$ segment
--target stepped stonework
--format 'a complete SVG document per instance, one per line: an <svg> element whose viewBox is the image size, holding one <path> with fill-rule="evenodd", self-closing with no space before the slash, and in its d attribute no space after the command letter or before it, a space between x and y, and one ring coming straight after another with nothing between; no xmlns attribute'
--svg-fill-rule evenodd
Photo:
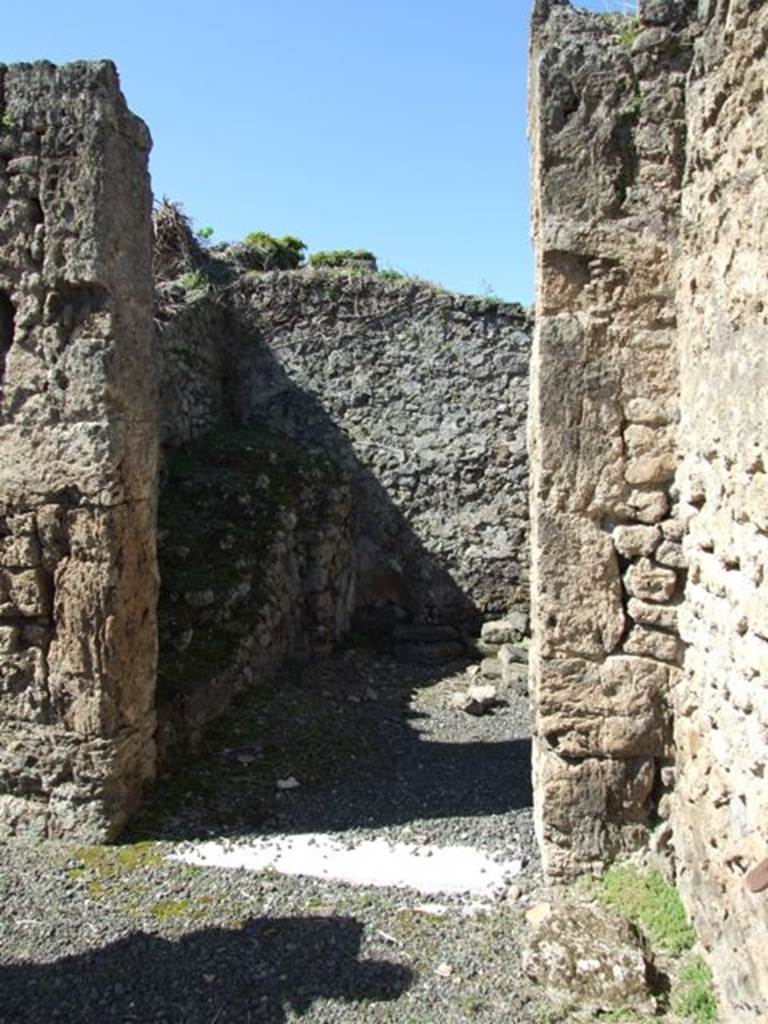
<svg viewBox="0 0 768 1024"><path fill-rule="evenodd" d="M637 20L581 13L564 0L539 0L533 12L530 95L537 281L536 327L531 372L532 588L536 819L546 872L557 879L592 871L648 842L666 851L713 968L728 1021L757 1021L768 1010L768 898L751 873L768 858L768 791L765 780L768 727L768 537L766 473L768 334L766 259L768 101L765 92L768 7L748 0L640 0Z"/></svg>

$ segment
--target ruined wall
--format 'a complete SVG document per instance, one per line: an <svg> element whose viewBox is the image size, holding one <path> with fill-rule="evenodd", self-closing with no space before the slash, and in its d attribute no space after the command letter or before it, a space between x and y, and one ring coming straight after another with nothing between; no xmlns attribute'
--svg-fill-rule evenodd
<svg viewBox="0 0 768 1024"><path fill-rule="evenodd" d="M198 292L187 293L182 286L165 285L158 289L157 298L156 321L161 362L160 387L160 428L161 450L170 452L228 423L235 424L237 417L232 401L230 383L236 362L227 312L217 295Z"/></svg>
<svg viewBox="0 0 768 1024"><path fill-rule="evenodd" d="M677 879L714 972L727 1021L761 1021L768 1012L768 974L764 959L768 930L768 837L765 781L768 704L766 445L768 422L768 318L765 311L768 192L765 158L768 118L765 90L768 7L748 0L640 0L638 25L577 12L563 1L538 2L533 23L532 104L539 315L532 368L533 587L537 821L547 873L564 877L595 868L642 841L646 826L666 818L653 840L670 844Z"/></svg>
<svg viewBox="0 0 768 1024"><path fill-rule="evenodd" d="M233 289L231 299L242 352L239 405L253 423L262 423L310 448L328 453L352 480L355 547L355 627L384 633L401 621L446 623L472 632L483 618L497 618L515 608L527 615L527 466L525 432L529 322L521 307L444 292L421 281L388 281L377 274L352 275L312 270L246 277Z"/></svg>
<svg viewBox="0 0 768 1024"><path fill-rule="evenodd" d="M677 783L673 819L679 881L716 973L728 1022L763 1020L768 1013L768 890L753 894L744 884L745 876L768 857L768 455L768 196L766 67L768 59L768 6L746 0L713 0L701 5L702 30L688 86L688 157L682 201L682 245L678 299L681 372L680 487L687 528L684 545L690 569L680 630L687 646L683 678L676 701Z"/></svg>
<svg viewBox="0 0 768 1024"><path fill-rule="evenodd" d="M462 632L478 629L480 621L516 610L515 630L527 628L527 465L524 434L529 323L520 307L447 294L428 284L327 271L303 271L243 276L232 285L206 292L179 279L160 284L156 314L162 358L161 396L163 463L159 524L160 600L159 744L163 755L198 737L205 724L242 688L269 686L286 659L327 653L352 627L384 638L394 630L400 656L435 662L465 655ZM431 630L407 625L413 622L442 624Z"/></svg>
<svg viewBox="0 0 768 1024"><path fill-rule="evenodd" d="M159 754L164 759L200 739L205 726L220 715L236 694L248 688L265 692L278 682L277 674L289 659L303 659L329 653L349 628L352 590L351 499L349 482L328 459L309 454L266 431L227 427L206 435L169 456L159 507L158 538L161 589L158 613L160 649L157 696Z"/></svg>
<svg viewBox="0 0 768 1024"><path fill-rule="evenodd" d="M158 750L162 761L200 740L204 730L241 690L270 688L288 661L326 654L349 629L353 589L350 484L337 465L271 432L266 424L247 425L247 409L241 408L237 383L249 364L252 345L242 345L226 292L185 287L177 281L160 283L156 316L162 370L160 379L162 467L158 522L158 559L162 579L158 612L160 653L157 690Z"/></svg>
<svg viewBox="0 0 768 1024"><path fill-rule="evenodd" d="M547 873L569 877L643 843L651 816L667 808L661 797L673 751L669 703L680 655L675 619L684 577L673 479L679 386L676 349L675 267L685 126L684 81L690 59L690 37L673 4L650 4L638 32L622 35L623 23L575 10L564 0L538 2L533 17L530 94L534 192L534 231L537 250L537 313L531 373L532 573L536 821Z"/></svg>
<svg viewBox="0 0 768 1024"><path fill-rule="evenodd" d="M113 65L106 62L55 67L49 64L0 66L0 347L2 351L2 407L0 437L0 831L97 839L114 833L137 802L143 782L153 774L156 579L154 535L157 411L151 318L152 304L150 204L147 158L150 142L146 127L126 109Z"/></svg>

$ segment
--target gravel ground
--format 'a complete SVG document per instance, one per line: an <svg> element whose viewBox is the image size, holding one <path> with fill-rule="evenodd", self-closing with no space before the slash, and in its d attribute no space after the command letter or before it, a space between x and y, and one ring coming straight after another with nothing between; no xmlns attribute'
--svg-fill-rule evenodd
<svg viewBox="0 0 768 1024"><path fill-rule="evenodd" d="M192 1024L295 1021L504 1022L527 1024L543 1019L536 995L519 966L524 911L538 898L539 878L532 828L527 701L500 689L505 705L477 719L449 706L450 696L470 684L463 665L444 670L403 665L381 655L354 651L287 673L271 700L251 696L212 732L199 756L159 782L154 795L121 846L81 848L61 843L3 843L0 867L0 1023L53 1022L188 1022ZM174 844L224 836L234 844L260 834L331 831L350 843L372 837L436 845L469 844L501 858L520 858L524 871L500 897L480 904L468 897L425 898L410 890L365 887L264 873L192 867L165 859ZM299 788L281 793L275 783L292 775Z"/></svg>

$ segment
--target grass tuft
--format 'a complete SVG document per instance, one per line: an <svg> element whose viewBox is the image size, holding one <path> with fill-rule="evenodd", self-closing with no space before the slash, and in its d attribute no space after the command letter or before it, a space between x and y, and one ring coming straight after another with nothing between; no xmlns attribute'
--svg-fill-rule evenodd
<svg viewBox="0 0 768 1024"><path fill-rule="evenodd" d="M693 946L696 934L687 919L683 905L675 888L656 871L642 872L630 865L616 865L607 872L599 885L598 897L604 904L617 910L644 930L653 944L673 956L678 956Z"/></svg>
<svg viewBox="0 0 768 1024"><path fill-rule="evenodd" d="M709 968L699 956L691 958L680 972L679 981L672 999L671 1008L673 1013L695 1024L717 1024L717 1007L714 996L712 982L712 974Z"/></svg>

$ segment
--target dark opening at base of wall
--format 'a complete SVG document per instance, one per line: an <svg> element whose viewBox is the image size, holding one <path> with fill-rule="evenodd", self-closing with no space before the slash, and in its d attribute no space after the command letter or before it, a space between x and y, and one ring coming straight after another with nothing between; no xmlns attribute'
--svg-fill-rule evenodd
<svg viewBox="0 0 768 1024"><path fill-rule="evenodd" d="M15 309L7 293L0 289L0 385L4 379L6 358L13 342L14 334Z"/></svg>

